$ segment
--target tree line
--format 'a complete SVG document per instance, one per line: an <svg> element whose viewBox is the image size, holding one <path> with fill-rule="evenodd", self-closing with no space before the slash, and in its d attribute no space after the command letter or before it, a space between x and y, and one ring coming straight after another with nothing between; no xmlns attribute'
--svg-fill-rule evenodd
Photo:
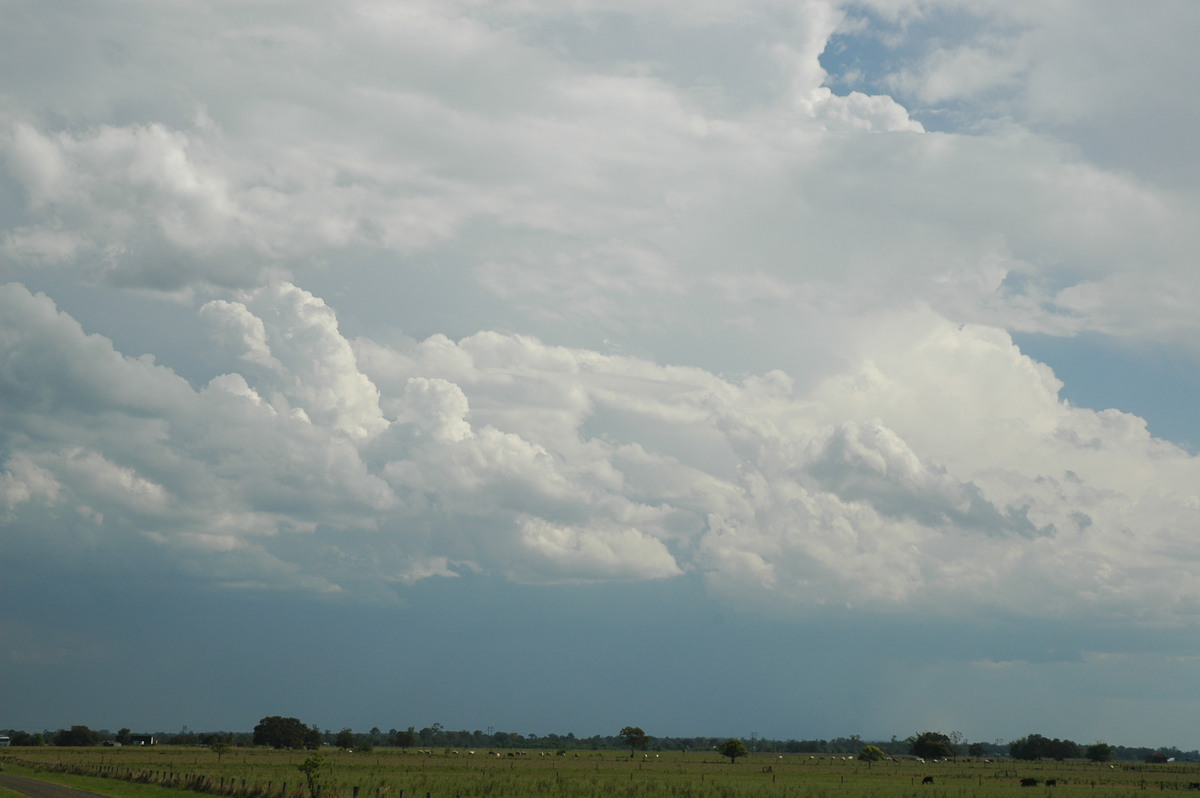
<svg viewBox="0 0 1200 798"><path fill-rule="evenodd" d="M185 726L178 734L159 732L152 736L163 744L210 746L263 746L294 749L317 749L324 746L363 750L379 747L412 748L586 750L721 751L723 745L736 738L748 753L781 753L875 757L917 756L929 759L969 757L1008 757L1024 760L1051 759L1088 759L1094 761L1200 761L1200 750L1184 751L1174 747L1129 747L1097 742L1088 745L1034 733L1011 741L969 742L958 733L922 732L908 737L869 741L855 735L825 739L770 739L751 735L741 738L701 736L651 736L632 725L615 734L578 737L574 733L540 735L488 730L450 730L437 723L427 727L353 732L349 727L334 731L303 723L300 719L275 715L262 718L252 732L192 732ZM71 728L37 732L9 729L0 733L9 737L10 746L88 746L106 744L129 744L139 737L125 727L115 732L75 724ZM640 732L631 739L630 730Z"/></svg>

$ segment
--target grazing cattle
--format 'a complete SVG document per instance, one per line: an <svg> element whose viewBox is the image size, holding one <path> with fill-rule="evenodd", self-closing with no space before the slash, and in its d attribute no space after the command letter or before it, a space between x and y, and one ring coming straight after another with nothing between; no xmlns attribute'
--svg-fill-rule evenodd
<svg viewBox="0 0 1200 798"><path fill-rule="evenodd" d="M1189 782L1187 788L1187 789L1192 790L1200 790L1200 782Z"/></svg>
<svg viewBox="0 0 1200 798"><path fill-rule="evenodd" d="M1035 778L1027 777L1020 779L1020 787L1036 787L1039 781Z"/></svg>
<svg viewBox="0 0 1200 798"><path fill-rule="evenodd" d="M925 776L922 780L921 784L934 784L934 776Z"/></svg>
<svg viewBox="0 0 1200 798"><path fill-rule="evenodd" d="M1049 787L1053 787L1057 785L1057 779L1047 779L1045 782L1045 786Z"/></svg>

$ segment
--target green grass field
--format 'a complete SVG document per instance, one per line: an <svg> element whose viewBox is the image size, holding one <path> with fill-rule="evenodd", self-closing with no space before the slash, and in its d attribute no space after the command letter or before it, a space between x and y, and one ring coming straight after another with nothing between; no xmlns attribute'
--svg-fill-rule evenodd
<svg viewBox="0 0 1200 798"><path fill-rule="evenodd" d="M658 752L629 758L628 753L579 751L560 756L538 752L436 752L429 754L387 748L360 754L325 748L320 773L321 798L505 798L523 796L683 798L760 796L767 798L955 798L973 796L1109 795L1148 791L1185 791L1200 780L1200 764L1158 764L960 760L951 762L887 761L869 765L846 757L754 754L733 764L715 752ZM28 748L6 751L0 758L6 772L43 778L120 798L177 798L189 786L204 794L254 798L307 798L308 791L299 766L311 752L235 748L220 757L205 748L163 747L145 748ZM1037 778L1037 788L1021 787L1020 778ZM934 784L922 784L924 776L932 776ZM1058 786L1046 787L1046 779L1055 779Z"/></svg>

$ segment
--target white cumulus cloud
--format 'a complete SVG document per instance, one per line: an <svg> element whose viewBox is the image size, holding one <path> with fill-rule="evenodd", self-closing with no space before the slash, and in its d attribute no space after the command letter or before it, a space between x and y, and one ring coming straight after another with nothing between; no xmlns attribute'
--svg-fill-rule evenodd
<svg viewBox="0 0 1200 798"><path fill-rule="evenodd" d="M740 379L491 332L453 340L348 341L324 302L293 285L195 311L237 334L212 339L245 371L225 373L198 391L149 359L127 359L42 298L13 285L5 287L0 384L16 400L7 417L8 448L0 482L8 524L33 531L62 511L76 518L70 528L44 532L52 546L73 535L137 558L139 549L230 586L379 595L391 584L481 570L526 582L643 580L700 572L714 591L747 604L803 613L828 606L946 613L989 607L1031 617L1089 615L1193 624L1200 595L1187 575L1196 564L1188 538L1200 511L1198 458L1148 434L1144 422L1125 413L1071 407L1050 370L1024 356L999 328L958 325L929 312L896 315L860 332L839 372L809 386L780 371ZM270 346L272 366L245 357L245 330ZM53 369L39 368L47 340L55 340Z"/></svg>

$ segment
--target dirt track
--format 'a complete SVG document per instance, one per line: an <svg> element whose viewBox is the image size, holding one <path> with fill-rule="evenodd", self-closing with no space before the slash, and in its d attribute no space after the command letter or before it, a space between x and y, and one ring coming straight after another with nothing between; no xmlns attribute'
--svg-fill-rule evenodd
<svg viewBox="0 0 1200 798"><path fill-rule="evenodd" d="M95 798L99 794L40 781L36 779L4 774L0 774L0 786L22 793L33 798Z"/></svg>

